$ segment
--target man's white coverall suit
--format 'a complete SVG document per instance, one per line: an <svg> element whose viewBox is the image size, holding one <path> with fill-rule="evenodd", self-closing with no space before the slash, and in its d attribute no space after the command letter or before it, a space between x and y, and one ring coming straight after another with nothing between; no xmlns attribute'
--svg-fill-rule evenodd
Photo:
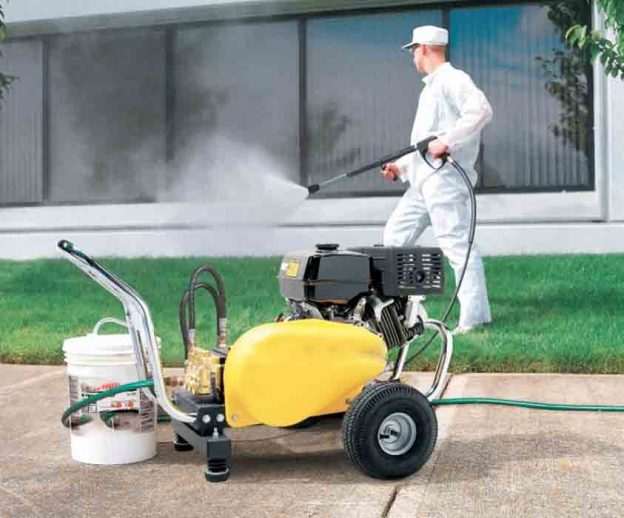
<svg viewBox="0 0 624 518"><path fill-rule="evenodd" d="M385 227L383 241L385 246L412 246L430 223L439 244L454 270L456 281L460 278L468 246L470 219L470 208L467 187L458 172L448 164L438 171L433 171L422 159L417 152L403 157L396 162L401 171L401 181L409 181L410 186L391 215ZM480 130L492 119L492 110L483 92L476 87L470 77L447 62L423 79L425 86L420 96L411 136L411 145L433 135L449 146L449 152L464 169L474 186L477 176L474 166L479 152ZM462 285L458 296L460 304L459 328L468 328L490 322L491 316L482 259L477 247L473 246Z"/></svg>

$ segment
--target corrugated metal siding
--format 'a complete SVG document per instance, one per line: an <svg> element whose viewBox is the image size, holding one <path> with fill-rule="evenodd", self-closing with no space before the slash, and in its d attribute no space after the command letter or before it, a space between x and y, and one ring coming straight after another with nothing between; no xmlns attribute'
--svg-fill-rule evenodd
<svg viewBox="0 0 624 518"><path fill-rule="evenodd" d="M43 116L42 69L43 53L41 41L28 40L17 42L5 42L2 46L3 57L1 63L3 72L18 77L0 108L0 204L34 203L43 201Z"/></svg>

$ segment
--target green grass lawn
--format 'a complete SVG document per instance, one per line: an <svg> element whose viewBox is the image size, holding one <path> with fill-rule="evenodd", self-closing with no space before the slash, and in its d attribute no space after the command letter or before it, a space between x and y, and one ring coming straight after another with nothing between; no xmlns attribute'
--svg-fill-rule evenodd
<svg viewBox="0 0 624 518"><path fill-rule="evenodd" d="M603 256L488 257L485 263L494 323L486 329L456 338L452 371L624 373L624 319L620 316L624 306L624 255ZM122 304L65 260L39 260L24 262L0 261L0 362L59 364L63 362L61 348L64 338L87 333L100 318L107 316L123 318ZM178 325L178 303L192 271L205 261L194 259L104 259L100 262L131 285L148 301L158 334L162 339L164 364L171 366L181 364L183 355ZM223 275L228 297L230 343L252 326L270 321L285 308L276 279L280 258L227 258L209 259ZM212 346L214 332L213 311L206 293L198 294L198 325L200 342ZM452 282L448 282L446 297L432 297L425 303L431 316L441 316L450 296ZM435 351L431 350L411 364L414 369L432 369L435 364ZM109 332L119 332L112 325ZM454 324L456 312L449 323Z"/></svg>

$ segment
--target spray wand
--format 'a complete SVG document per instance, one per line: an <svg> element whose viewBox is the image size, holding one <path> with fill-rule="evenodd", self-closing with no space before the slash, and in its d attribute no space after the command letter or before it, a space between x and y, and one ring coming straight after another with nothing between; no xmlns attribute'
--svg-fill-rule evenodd
<svg viewBox="0 0 624 518"><path fill-rule="evenodd" d="M320 190L345 179L353 177L372 169L381 168L386 164L394 161L408 154L418 151L423 159L434 169L436 168L428 162L426 157L426 153L430 142L438 137L431 136L413 145L408 146L400 150L385 156L373 162L346 173L344 173L335 177L319 183L310 185L307 187L309 194L313 194Z"/></svg>

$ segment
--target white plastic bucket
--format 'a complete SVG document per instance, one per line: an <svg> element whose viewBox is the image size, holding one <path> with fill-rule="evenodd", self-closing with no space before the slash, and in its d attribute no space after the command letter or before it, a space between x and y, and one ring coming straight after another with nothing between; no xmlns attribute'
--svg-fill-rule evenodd
<svg viewBox="0 0 624 518"><path fill-rule="evenodd" d="M156 453L156 405L140 390L118 394L102 400L79 411L74 415L87 414L91 419L87 424L71 427L71 455L74 460L90 464L124 464L142 461L153 457ZM63 348L67 369L70 404L95 393L138 380L132 342L129 334L96 334L103 323L111 322L124 323L111 319L103 319L94 327L94 332L85 336L69 338L64 341Z"/></svg>

